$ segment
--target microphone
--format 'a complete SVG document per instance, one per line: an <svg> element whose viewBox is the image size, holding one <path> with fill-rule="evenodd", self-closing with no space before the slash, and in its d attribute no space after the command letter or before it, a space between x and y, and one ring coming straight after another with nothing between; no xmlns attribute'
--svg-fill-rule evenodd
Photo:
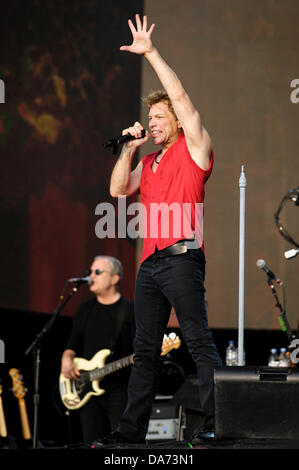
<svg viewBox="0 0 299 470"><path fill-rule="evenodd" d="M72 278L68 279L68 282L72 282L81 284L82 283L88 283L90 285L92 283L92 279L89 277L82 277L78 278Z"/></svg>
<svg viewBox="0 0 299 470"><path fill-rule="evenodd" d="M278 284L283 285L283 283L269 268L266 264L264 260L261 259L256 262L257 267L265 271L269 278L270 278L276 281Z"/></svg>
<svg viewBox="0 0 299 470"><path fill-rule="evenodd" d="M123 135L116 137L114 137L110 139L104 144L104 148L115 147L120 145L131 140L133 140L136 138L130 134L125 134L127 135ZM147 132L143 129L141 132L141 137L139 138L144 138L145 136L145 132Z"/></svg>
<svg viewBox="0 0 299 470"><path fill-rule="evenodd" d="M299 206L299 187L296 188L289 191L289 198L294 202L296 206Z"/></svg>
<svg viewBox="0 0 299 470"><path fill-rule="evenodd" d="M294 257L299 253L299 249L292 249L287 251L284 253L284 257L287 259L290 259Z"/></svg>

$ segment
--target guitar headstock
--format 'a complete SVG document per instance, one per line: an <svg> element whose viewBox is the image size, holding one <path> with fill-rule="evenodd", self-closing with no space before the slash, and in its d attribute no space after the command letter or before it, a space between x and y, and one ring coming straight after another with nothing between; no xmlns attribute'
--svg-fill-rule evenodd
<svg viewBox="0 0 299 470"><path fill-rule="evenodd" d="M181 345L181 341L179 337L173 332L168 335L164 335L162 346L162 349L161 356L165 356L166 355L173 349L178 349Z"/></svg>
<svg viewBox="0 0 299 470"><path fill-rule="evenodd" d="M9 376L10 374L13 383L13 387L12 390L14 394L15 397L19 399L24 398L26 394L26 390L23 383L21 374L20 374L19 370L15 368L11 368L9 371Z"/></svg>

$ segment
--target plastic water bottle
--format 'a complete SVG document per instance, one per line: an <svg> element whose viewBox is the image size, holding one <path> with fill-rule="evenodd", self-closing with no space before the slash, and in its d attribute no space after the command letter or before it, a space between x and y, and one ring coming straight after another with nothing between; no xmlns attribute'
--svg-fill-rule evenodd
<svg viewBox="0 0 299 470"><path fill-rule="evenodd" d="M272 348L270 351L270 355L268 359L268 366L271 367L278 367L279 364L278 359L277 350L276 348Z"/></svg>
<svg viewBox="0 0 299 470"><path fill-rule="evenodd" d="M278 366L281 367L287 367L289 366L289 362L288 358L286 354L286 348L281 348L278 360Z"/></svg>
<svg viewBox="0 0 299 470"><path fill-rule="evenodd" d="M230 339L229 344L226 350L226 365L229 366L233 366L237 365L238 361L237 360L237 350L234 344L234 341Z"/></svg>

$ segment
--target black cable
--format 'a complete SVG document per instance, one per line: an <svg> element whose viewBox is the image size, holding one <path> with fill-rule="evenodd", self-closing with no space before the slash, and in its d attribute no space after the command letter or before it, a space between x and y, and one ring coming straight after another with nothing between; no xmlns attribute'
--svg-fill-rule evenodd
<svg viewBox="0 0 299 470"><path fill-rule="evenodd" d="M299 248L299 244L295 242L295 241L287 231L281 222L279 217L280 213L285 205L287 201L291 200L296 203L295 204L295 205L299 205L299 187L294 189L289 190L287 194L283 197L275 214L274 215L276 225L281 236L287 240L290 243L297 248Z"/></svg>

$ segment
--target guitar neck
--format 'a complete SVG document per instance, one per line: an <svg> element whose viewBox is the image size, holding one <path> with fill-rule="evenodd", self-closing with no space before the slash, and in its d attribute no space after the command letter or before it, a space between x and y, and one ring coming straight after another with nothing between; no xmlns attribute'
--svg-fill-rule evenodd
<svg viewBox="0 0 299 470"><path fill-rule="evenodd" d="M101 368L97 368L91 371L89 371L89 376L91 381L99 379L104 377L114 372L130 365L133 361L133 354L130 355L125 357L105 365L105 366Z"/></svg>
<svg viewBox="0 0 299 470"><path fill-rule="evenodd" d="M7 431L5 417L3 407L2 398L0 395L0 436L3 437L7 437Z"/></svg>
<svg viewBox="0 0 299 470"><path fill-rule="evenodd" d="M28 417L27 413L26 404L24 398L20 398L18 399L20 415L22 430L23 438L26 439L31 439L31 434Z"/></svg>

